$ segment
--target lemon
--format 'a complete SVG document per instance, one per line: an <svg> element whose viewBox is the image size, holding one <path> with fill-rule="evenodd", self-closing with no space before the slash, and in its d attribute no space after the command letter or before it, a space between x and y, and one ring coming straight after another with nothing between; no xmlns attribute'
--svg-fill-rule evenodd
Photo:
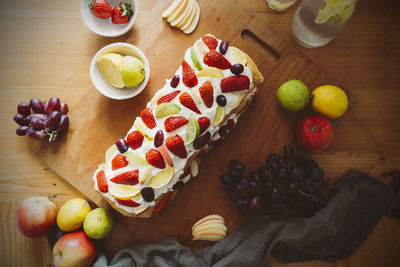
<svg viewBox="0 0 400 267"><path fill-rule="evenodd" d="M311 97L312 95L312 100L311 104L314 111L331 119L335 119L340 117L344 114L347 109L348 105L348 99L346 94L343 90L336 86L330 85L324 85L317 88L312 92Z"/></svg>
<svg viewBox="0 0 400 267"><path fill-rule="evenodd" d="M198 122L195 118L194 116L190 116L189 119L189 121L186 128L186 143L189 144L193 142L198 136L200 131L200 127Z"/></svg>
<svg viewBox="0 0 400 267"><path fill-rule="evenodd" d="M213 67L205 67L204 69L197 73L197 76L200 77L205 77L220 78L224 78L224 73L220 69Z"/></svg>
<svg viewBox="0 0 400 267"><path fill-rule="evenodd" d="M248 94L245 92L243 93L241 93L238 98L237 98L235 102L234 102L229 106L232 110L233 109L239 106L239 104L243 101L244 97Z"/></svg>
<svg viewBox="0 0 400 267"><path fill-rule="evenodd" d="M84 220L83 227L84 231L88 237L95 239L99 239L103 238L108 235L111 230L113 226L113 219L110 213L108 212L103 208L96 208L88 213L85 218Z"/></svg>
<svg viewBox="0 0 400 267"><path fill-rule="evenodd" d="M244 67L246 64L246 59L244 55L240 50L235 47L229 47L229 48L225 56L232 64L242 64Z"/></svg>
<svg viewBox="0 0 400 267"><path fill-rule="evenodd" d="M138 58L130 56L124 56L120 66L120 70L122 77L123 83L124 83L126 87L132 87L137 85L143 81L145 77L145 70L143 62L138 59Z"/></svg>
<svg viewBox="0 0 400 267"><path fill-rule="evenodd" d="M279 102L281 106L287 110L292 112L296 112L301 110L308 105L309 101L309 91L306 85L302 81L298 80L289 80L280 86L277 92L277 97Z"/></svg>
<svg viewBox="0 0 400 267"><path fill-rule="evenodd" d="M90 212L91 209L89 204L85 199L76 198L68 201L61 207L57 215L57 219L56 219L58 227L63 231L70 232L79 229L82 225L86 215Z"/></svg>
<svg viewBox="0 0 400 267"><path fill-rule="evenodd" d="M155 114L156 119L158 119L171 115L179 113L181 109L177 104L167 102L169 103L162 103L158 105L156 109Z"/></svg>
<svg viewBox="0 0 400 267"><path fill-rule="evenodd" d="M355 8L356 2L356 0L324 0L325 4L326 4L324 8L323 9L319 9L318 12L317 16L314 21L315 23L320 24L324 24L328 22L332 19L336 17L336 22L341 23L347 20L352 14Z"/></svg>
<svg viewBox="0 0 400 267"><path fill-rule="evenodd" d="M137 196L139 193L140 195L140 190L137 189L126 185L116 184L110 183L109 186L109 193L116 198L123 200L127 200Z"/></svg>
<svg viewBox="0 0 400 267"><path fill-rule="evenodd" d="M223 120L225 115L225 107L219 106L218 106L216 110L216 113L214 118L213 123L214 126L218 126Z"/></svg>
<svg viewBox="0 0 400 267"><path fill-rule="evenodd" d="M167 185L171 180L174 174L174 169L173 167L169 167L169 168L165 170L160 172L154 176L150 178L150 179L147 185L154 189L159 189Z"/></svg>
<svg viewBox="0 0 400 267"><path fill-rule="evenodd" d="M124 84L120 70L120 67L123 60L123 58L120 54L112 53L108 53L98 58L97 61L98 66L101 73L108 83L109 83L113 86L119 88L123 88Z"/></svg>

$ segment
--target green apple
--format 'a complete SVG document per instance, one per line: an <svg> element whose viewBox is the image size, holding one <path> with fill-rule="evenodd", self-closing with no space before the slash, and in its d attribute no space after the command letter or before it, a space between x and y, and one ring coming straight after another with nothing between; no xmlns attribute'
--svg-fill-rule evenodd
<svg viewBox="0 0 400 267"><path fill-rule="evenodd" d="M125 56L122 61L120 66L120 70L122 77L122 79L126 87L132 87L137 85L143 81L145 77L145 70L143 62L138 59L138 58L130 56Z"/></svg>
<svg viewBox="0 0 400 267"><path fill-rule="evenodd" d="M108 234L111 230L113 226L113 219L110 213L109 213L103 208L96 208L87 214L84 221L83 226L84 231L88 237L95 239L99 239L103 238L108 235Z"/></svg>

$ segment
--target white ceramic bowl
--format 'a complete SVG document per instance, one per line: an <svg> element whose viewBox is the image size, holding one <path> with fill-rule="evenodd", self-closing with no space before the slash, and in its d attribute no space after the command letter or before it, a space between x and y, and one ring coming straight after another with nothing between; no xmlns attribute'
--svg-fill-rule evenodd
<svg viewBox="0 0 400 267"><path fill-rule="evenodd" d="M93 58L91 63L90 70L90 75L92 82L98 91L105 96L114 99L118 99L118 100L131 98L137 95L143 91L147 84L150 76L150 68L147 57L145 55L140 49L133 45L126 43L119 42L117 43L113 43L106 46L99 50ZM105 80L98 67L97 58L108 53L117 53L123 56L127 56L127 55L136 57L142 61L144 65L145 69L145 77L143 81L139 84L137 86L131 87L118 88L114 87Z"/></svg>
<svg viewBox="0 0 400 267"><path fill-rule="evenodd" d="M89 29L95 33L102 36L110 37L114 37L122 35L128 32L132 27L136 18L137 12L137 5L136 0L107 0L112 9L120 3L118 2L126 2L131 3L131 8L133 12L131 19L127 23L123 24L114 24L111 22L111 18L104 19L96 17L92 12L88 5L94 1L92 0L81 0L81 15L83 20Z"/></svg>

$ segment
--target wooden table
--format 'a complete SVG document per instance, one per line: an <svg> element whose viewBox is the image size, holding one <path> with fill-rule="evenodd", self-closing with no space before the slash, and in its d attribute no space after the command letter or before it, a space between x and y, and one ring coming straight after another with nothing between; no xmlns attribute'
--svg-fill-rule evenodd
<svg viewBox="0 0 400 267"><path fill-rule="evenodd" d="M46 99L54 95L65 101L72 107L85 92L90 84L89 65L94 53L106 44L127 39L129 34L115 38L107 38L95 35L87 29L80 16L80 1L40 0L17 0L4 2L0 11L1 54L0 71L0 120L0 212L1 216L0 233L0 266L51 266L51 254L46 238L32 240L24 237L16 230L15 214L20 202L30 196L57 195L56 203L59 207L67 200L74 197L83 197L78 191L40 162L35 154L39 144L34 140L16 136L15 131L17 127L12 118L18 103L34 97ZM338 175L351 168L357 168L378 177L384 171L400 168L400 20L398 15L400 4L397 0L380 1L365 0L359 2L355 13L349 23L333 42L321 48L309 49L296 45L302 52L327 70L334 77L352 91L357 99L356 103L335 129L336 137L331 147L325 152L313 155L322 165L337 170L331 175ZM384 217L357 252L346 259L332 264L316 261L290 265L295 266L400 266L400 260L400 221ZM293 42L291 35L291 20L298 3L283 13L271 11L264 0L236 0L242 6L258 16L287 39ZM150 11L155 0L139 1L140 18ZM272 258L267 261L270 266L281 266L278 261Z"/></svg>

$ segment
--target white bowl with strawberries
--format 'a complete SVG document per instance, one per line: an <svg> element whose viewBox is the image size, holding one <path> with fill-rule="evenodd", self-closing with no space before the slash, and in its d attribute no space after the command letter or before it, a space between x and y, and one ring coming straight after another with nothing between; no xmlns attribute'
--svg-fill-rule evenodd
<svg viewBox="0 0 400 267"><path fill-rule="evenodd" d="M133 26L137 13L137 4L136 0L81 0L81 15L83 20L89 29L95 33L102 36L111 37L121 36L129 31Z"/></svg>

